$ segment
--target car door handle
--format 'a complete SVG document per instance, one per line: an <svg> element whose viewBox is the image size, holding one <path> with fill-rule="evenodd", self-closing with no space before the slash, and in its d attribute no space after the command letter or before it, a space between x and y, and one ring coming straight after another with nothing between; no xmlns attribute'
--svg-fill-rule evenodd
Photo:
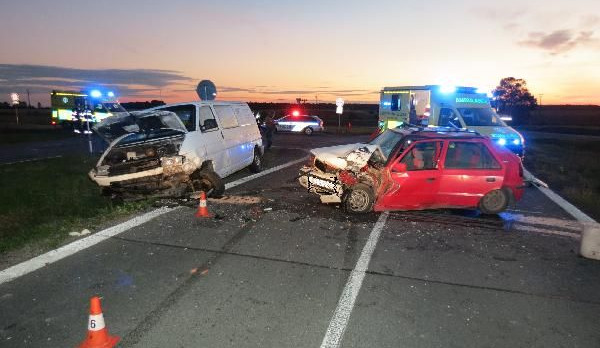
<svg viewBox="0 0 600 348"><path fill-rule="evenodd" d="M427 183L428 182L432 182L435 181L435 178L426 178Z"/></svg>
<svg viewBox="0 0 600 348"><path fill-rule="evenodd" d="M497 180L493 177L487 177L486 180L488 182L494 182Z"/></svg>

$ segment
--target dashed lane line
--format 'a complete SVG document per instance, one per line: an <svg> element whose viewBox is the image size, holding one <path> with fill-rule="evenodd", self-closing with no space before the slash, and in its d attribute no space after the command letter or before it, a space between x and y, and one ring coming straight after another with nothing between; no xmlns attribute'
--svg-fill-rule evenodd
<svg viewBox="0 0 600 348"><path fill-rule="evenodd" d="M379 217L363 249L354 269L351 273L344 288L320 348L332 348L339 347L344 334L357 297L361 288L370 261L389 214L388 212L383 212Z"/></svg>

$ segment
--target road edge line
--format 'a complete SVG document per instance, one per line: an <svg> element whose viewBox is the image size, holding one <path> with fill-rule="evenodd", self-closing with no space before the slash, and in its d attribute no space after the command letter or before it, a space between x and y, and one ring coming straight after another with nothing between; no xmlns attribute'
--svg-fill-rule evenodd
<svg viewBox="0 0 600 348"><path fill-rule="evenodd" d="M308 155L299 159L289 162L283 164L263 171L237 180L229 183L225 184L225 190L227 190L245 183L255 179L272 173L295 164L299 163L308 159Z"/></svg>
<svg viewBox="0 0 600 348"><path fill-rule="evenodd" d="M123 232L147 222L159 216L179 208L162 207L131 219L119 224L100 231L89 236L78 240L23 262L0 271L0 285L11 281L62 259L101 242Z"/></svg>
<svg viewBox="0 0 600 348"><path fill-rule="evenodd" d="M354 268L349 277L341 295L334 313L331 319L324 338L320 347L323 348L334 348L339 346L343 337L351 314L361 287L372 256L374 252L380 236L389 215L389 212L383 212L379 217L369 236L369 237Z"/></svg>
<svg viewBox="0 0 600 348"><path fill-rule="evenodd" d="M549 188L545 187L536 185L537 188L552 201L559 206L573 217L580 222L589 222L596 223L596 221L592 218L573 205ZM526 169L524 169L525 177L529 177L534 178L538 180L533 174Z"/></svg>

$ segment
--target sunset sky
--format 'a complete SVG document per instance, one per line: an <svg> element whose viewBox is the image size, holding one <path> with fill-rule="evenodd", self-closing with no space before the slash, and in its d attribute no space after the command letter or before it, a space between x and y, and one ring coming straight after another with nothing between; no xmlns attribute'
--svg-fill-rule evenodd
<svg viewBox="0 0 600 348"><path fill-rule="evenodd" d="M416 1L220 1L181 0L161 1L24 1L2 2L0 17L0 101L8 101L10 91L24 94L27 88L32 92L32 103L49 104L49 90L54 89L74 90L95 86L114 90L124 102L160 99L170 102L196 100L195 86L201 78L213 80L219 89L219 99L253 101L293 101L297 96L313 101L332 101L339 96L351 101L376 102L383 86L451 83L494 88L501 78L511 76L525 79L531 92L545 104L600 104L600 1L594 0Z"/></svg>

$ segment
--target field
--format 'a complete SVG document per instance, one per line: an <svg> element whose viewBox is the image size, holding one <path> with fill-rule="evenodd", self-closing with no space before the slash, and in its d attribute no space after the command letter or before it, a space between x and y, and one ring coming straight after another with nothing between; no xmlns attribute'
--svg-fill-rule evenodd
<svg viewBox="0 0 600 348"><path fill-rule="evenodd" d="M600 161L596 160L600 157L600 139L592 140L560 139L536 136L532 134L528 139L525 161L525 166L539 178L549 184L551 188L596 220L600 220Z"/></svg>
<svg viewBox="0 0 600 348"><path fill-rule="evenodd" d="M151 203L146 201L135 203L114 204L106 197L101 196L100 190L87 176L87 172L94 165L98 158L82 156L72 156L41 161L0 166L0 254L23 246L31 242L40 241L45 245L39 246L43 249L56 246L68 237L68 232L86 229L93 230L107 221L120 217L147 206Z"/></svg>

